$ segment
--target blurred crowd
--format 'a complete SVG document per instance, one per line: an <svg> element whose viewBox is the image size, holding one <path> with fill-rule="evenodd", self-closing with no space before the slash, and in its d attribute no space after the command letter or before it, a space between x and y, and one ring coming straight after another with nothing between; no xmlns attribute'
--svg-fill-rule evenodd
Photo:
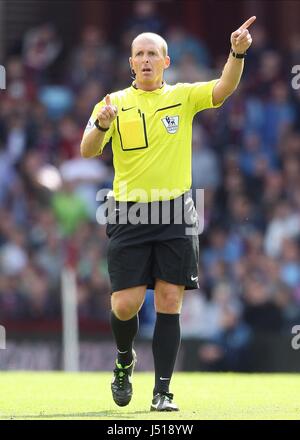
<svg viewBox="0 0 300 440"><path fill-rule="evenodd" d="M204 81L219 77L228 55L213 57L208 46L179 24L167 27L155 9L155 3L143 0L136 3L133 14L120 31L119 43L111 44L104 28L86 26L71 49L65 48L63 40L53 24L47 23L29 30L17 46L8 50L6 58L7 90L1 91L0 109L0 321L28 319L55 319L61 316L60 285L61 268L73 258L77 275L79 317L83 319L109 322L110 290L106 259L107 239L104 227L96 222L97 201L95 195L100 188L112 188L113 175L111 147L106 147L101 158L81 159L79 147L83 131L95 104L107 93L127 87L131 81L128 59L132 37L145 30L161 33L168 41L171 66L164 77L168 83ZM219 110L208 110L197 115L194 120L193 151L193 188L205 188L205 230L200 236L200 290L186 294L181 318L183 337L196 337L206 341L199 351L200 361L213 369L220 365L230 368L239 368L244 351L256 332L290 333L292 325L300 323L300 91L292 87L292 66L300 60L300 34L292 35L283 50L273 47L265 28L256 23L251 31L253 42L246 58L244 75L238 89ZM141 312L141 330L145 336L150 335L154 319L153 293L148 291L146 303ZM48 179L54 188L44 187L42 178L47 171L46 165L50 165ZM59 170L62 185L55 185L56 176L53 170Z"/></svg>

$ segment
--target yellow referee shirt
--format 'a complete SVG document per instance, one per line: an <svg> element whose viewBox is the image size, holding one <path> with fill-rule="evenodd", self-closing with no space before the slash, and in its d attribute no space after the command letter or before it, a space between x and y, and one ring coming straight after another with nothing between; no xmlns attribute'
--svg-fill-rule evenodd
<svg viewBox="0 0 300 440"><path fill-rule="evenodd" d="M111 94L112 104L118 107L118 115L107 132L99 152L101 154L105 145L112 138L113 161L115 172L113 191L115 199L119 201L129 201L146 202L171 199L179 196L191 188L191 161L192 121L195 114L202 110L220 106L221 104L214 106L212 102L212 90L218 80L208 82L188 83L179 83L175 85L164 84L161 88L153 91L144 91L133 86ZM100 108L106 104L103 100L95 106L87 127L92 127Z"/></svg>

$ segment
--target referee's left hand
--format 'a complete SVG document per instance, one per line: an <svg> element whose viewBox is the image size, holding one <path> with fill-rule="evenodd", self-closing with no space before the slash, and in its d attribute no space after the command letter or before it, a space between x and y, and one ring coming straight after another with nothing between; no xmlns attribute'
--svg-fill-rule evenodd
<svg viewBox="0 0 300 440"><path fill-rule="evenodd" d="M244 53L250 46L252 42L252 39L250 34L247 28L256 20L256 16L253 16L250 18L239 27L236 31L231 34L231 44L232 50L236 53Z"/></svg>

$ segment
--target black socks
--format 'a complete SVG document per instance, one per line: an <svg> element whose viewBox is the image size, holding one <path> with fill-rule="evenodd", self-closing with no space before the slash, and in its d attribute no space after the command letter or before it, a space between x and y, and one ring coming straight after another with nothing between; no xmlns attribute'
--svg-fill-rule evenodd
<svg viewBox="0 0 300 440"><path fill-rule="evenodd" d="M116 342L118 353L118 363L124 367L128 365L132 362L132 350L133 340L137 333L139 324L138 315L136 315L132 318L130 320L124 321L118 319L112 311L111 313L111 326L114 337Z"/></svg>
<svg viewBox="0 0 300 440"><path fill-rule="evenodd" d="M169 386L173 372L178 351L180 344L180 327L179 314L173 314L157 313L157 317L153 336L152 347L154 359L155 375L155 386L153 392L154 396L158 392L169 392Z"/></svg>
<svg viewBox="0 0 300 440"><path fill-rule="evenodd" d="M154 395L158 392L169 392L169 387L175 364L178 351L180 344L180 327L179 314L173 314L157 313L156 322L153 337L152 344L155 372L155 386L153 391ZM128 365L132 362L132 347L134 338L137 333L139 324L138 315L126 321L119 320L111 311L111 324L112 330L116 343L118 351L118 363L124 367Z"/></svg>

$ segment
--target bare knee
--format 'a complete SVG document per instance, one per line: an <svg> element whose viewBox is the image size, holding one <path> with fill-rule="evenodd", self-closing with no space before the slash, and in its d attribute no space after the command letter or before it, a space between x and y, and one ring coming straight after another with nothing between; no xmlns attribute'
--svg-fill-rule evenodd
<svg viewBox="0 0 300 440"><path fill-rule="evenodd" d="M170 313L168 314L176 313L180 313L181 309L181 300L178 296L171 293L169 293L162 295L158 295L157 299L156 300L156 311L162 313Z"/></svg>
<svg viewBox="0 0 300 440"><path fill-rule="evenodd" d="M180 313L181 309L183 296L184 288L183 286L178 286L167 283L164 285L160 284L155 291L155 303L156 311L160 313L167 313L171 314Z"/></svg>
<svg viewBox="0 0 300 440"><path fill-rule="evenodd" d="M135 307L131 304L129 304L124 301L120 300L115 300L117 301L113 301L113 304L112 309L116 317L120 320L125 321L130 319L137 314L138 310L139 310L138 307Z"/></svg>
<svg viewBox="0 0 300 440"><path fill-rule="evenodd" d="M143 303L145 295L146 290L146 286L142 286L140 287L134 288L116 292L113 293L111 299L112 310L118 319L125 321L130 319L136 315L140 309Z"/></svg>

